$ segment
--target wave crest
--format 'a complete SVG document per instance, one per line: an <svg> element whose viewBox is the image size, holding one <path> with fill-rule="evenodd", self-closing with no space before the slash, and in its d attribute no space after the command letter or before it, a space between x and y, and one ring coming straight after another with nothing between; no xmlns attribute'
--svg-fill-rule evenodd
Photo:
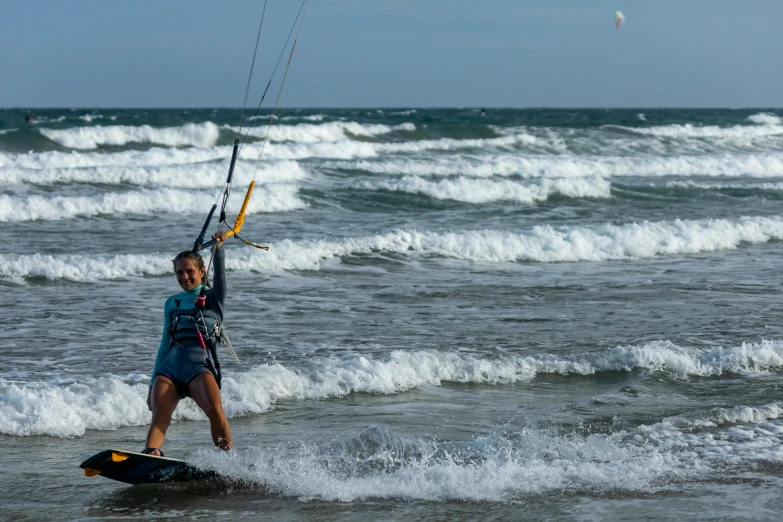
<svg viewBox="0 0 783 522"><path fill-rule="evenodd" d="M201 124L189 123L178 127L158 128L147 125L137 126L118 125L114 126L101 126L79 127L59 130L53 129L39 129L40 133L47 138L65 147L75 149L93 149L103 146L122 146L131 143L146 143L176 147L184 147L189 146L205 148L215 146L219 137L219 127L209 121Z"/></svg>
<svg viewBox="0 0 783 522"><path fill-rule="evenodd" d="M455 352L423 351L394 351L382 358L358 355L312 359L307 367L286 367L280 364L263 364L244 372L225 372L223 387L223 405L229 417L263 413L272 409L279 400L300 400L342 397L352 393L396 394L428 385L438 386L445 382L474 383L497 385L529 381L540 374L581 375L639 369L666 372L678 377L721 375L727 373L751 374L783 368L783 342L745 343L739 347L704 349L680 347L668 341L659 341L639 346L620 346L603 351L567 356L549 354L487 358ZM78 382L64 385L41 383L17 383L0 379L0 433L22 436L30 435L75 436L83 435L87 429L115 429L119 427L145 425L149 420L146 404L147 376L138 376L132 379L113 376L99 378L85 377ZM758 411L715 412L708 420L720 423L752 420L779 414L779 409L772 412ZM193 402L184 402L177 410L176 419L206 419Z"/></svg>

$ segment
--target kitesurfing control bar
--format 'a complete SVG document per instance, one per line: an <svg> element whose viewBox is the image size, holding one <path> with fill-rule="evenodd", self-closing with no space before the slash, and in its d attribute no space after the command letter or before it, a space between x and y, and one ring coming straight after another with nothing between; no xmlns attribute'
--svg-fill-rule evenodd
<svg viewBox="0 0 783 522"><path fill-rule="evenodd" d="M226 208L230 193L233 172L238 152L239 139L235 139L231 163L222 202L218 232L219 233L224 223L228 228L227 236L235 236L246 244L267 251L268 247L263 246L252 243L240 237L239 233L244 221L244 217L255 182L256 175L269 135L279 103L283 88L302 26L309 0L303 0L276 64L272 74L254 115L254 120L264 99L291 36L296 28L296 35L294 39L275 103L263 141L253 177L247 191L240 211L237 217L233 228L226 223ZM194 253L203 250L216 244L218 239L213 239L206 243L202 242L214 211L213 207L198 239L194 245ZM256 56L255 51L249 77L240 120L240 133L251 78ZM259 28L259 36L256 43L256 52L260 36L260 32L264 17L262 13L262 19ZM242 142L244 144L250 130L251 124L246 133ZM264 14L266 8L266 0L264 6Z"/></svg>
<svg viewBox="0 0 783 522"><path fill-rule="evenodd" d="M230 237L239 233L244 223L245 213L254 187L255 181L252 181L249 186L239 213L235 221L234 227L227 232L227 236ZM201 244L196 252L209 248L216 242L216 239L212 239L206 243ZM255 246L252 243L247 243ZM201 237L202 241L203 237Z"/></svg>
<svg viewBox="0 0 783 522"><path fill-rule="evenodd" d="M224 196L221 209L220 222L225 221L226 215L226 207L231 188L232 181L233 177L233 173L235 166L238 154L239 140L235 138L234 143L233 152L226 183L226 189L224 193Z"/></svg>
<svg viewBox="0 0 783 522"><path fill-rule="evenodd" d="M202 250L205 237L207 230L209 226L214 213L217 208L217 204L213 204L211 209L199 235L193 247L193 252L197 253Z"/></svg>
<svg viewBox="0 0 783 522"><path fill-rule="evenodd" d="M239 145L239 140L235 138L229 170L226 182L226 186L221 207L220 222L224 222L226 215L225 209L227 202L233 177L233 173L238 155ZM214 240L204 245L204 240L212 218L217 206L215 203L210 211L198 237L194 244L193 252L196 253L212 245Z"/></svg>

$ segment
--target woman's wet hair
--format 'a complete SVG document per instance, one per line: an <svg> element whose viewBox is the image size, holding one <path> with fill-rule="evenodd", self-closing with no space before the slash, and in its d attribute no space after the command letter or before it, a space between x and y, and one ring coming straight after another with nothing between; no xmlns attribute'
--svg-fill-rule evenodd
<svg viewBox="0 0 783 522"><path fill-rule="evenodd" d="M191 260L195 262L198 269L205 269L205 265L202 257L198 254L190 250L186 250L179 253L172 261L175 272L176 270L176 265L177 261L184 260ZM202 282L205 286L210 287L208 279L206 273Z"/></svg>

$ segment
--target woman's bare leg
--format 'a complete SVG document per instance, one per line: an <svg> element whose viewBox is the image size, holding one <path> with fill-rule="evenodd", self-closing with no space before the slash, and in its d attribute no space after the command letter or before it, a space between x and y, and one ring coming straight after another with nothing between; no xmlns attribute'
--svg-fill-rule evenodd
<svg viewBox="0 0 783 522"><path fill-rule="evenodd" d="M189 392L190 396L204 412L209 419L211 427L211 432L214 444L225 451L233 448L231 433L229 425L222 406L220 391L214 377L211 373L203 372L189 383Z"/></svg>
<svg viewBox="0 0 783 522"><path fill-rule="evenodd" d="M156 455L160 455L159 447L161 448L165 440L165 434L170 424L172 415L179 401L179 394L173 382L167 378L160 375L156 377L152 387L150 404L152 412L152 422L146 440L146 448L157 448L151 454Z"/></svg>

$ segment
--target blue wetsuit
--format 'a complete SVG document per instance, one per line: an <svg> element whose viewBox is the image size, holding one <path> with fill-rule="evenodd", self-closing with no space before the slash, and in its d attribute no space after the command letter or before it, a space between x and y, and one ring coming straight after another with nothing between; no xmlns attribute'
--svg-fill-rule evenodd
<svg viewBox="0 0 783 522"><path fill-rule="evenodd" d="M164 323L161 343L159 347L150 384L152 386L156 376L161 375L171 380L175 385L181 397L189 396L188 387L190 382L204 372L213 373L207 361L207 353L201 346L197 339L191 338L179 343L172 340L169 330L173 317L177 312L194 308L196 299L201 292L202 284L191 290L184 291L167 299L164 309ZM206 290L206 304L204 309L215 313L222 324L225 298L227 289L225 279L225 261L223 248L216 248L213 261L214 272L212 287ZM210 341L206 340L208 347Z"/></svg>

